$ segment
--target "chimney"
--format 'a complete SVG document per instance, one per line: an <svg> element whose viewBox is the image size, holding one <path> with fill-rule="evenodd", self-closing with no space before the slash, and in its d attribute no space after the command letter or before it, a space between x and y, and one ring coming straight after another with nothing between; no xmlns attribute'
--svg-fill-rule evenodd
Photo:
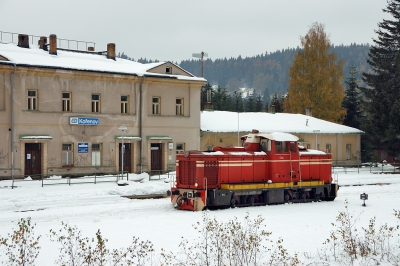
<svg viewBox="0 0 400 266"><path fill-rule="evenodd" d="M88 51L94 52L92 51L94 51L94 47L88 47Z"/></svg>
<svg viewBox="0 0 400 266"><path fill-rule="evenodd" d="M42 49L46 51L48 50L47 47L47 37L41 36L43 37L40 37L39 41L39 45L40 49Z"/></svg>
<svg viewBox="0 0 400 266"><path fill-rule="evenodd" d="M116 60L115 59L116 56L115 53L116 55L115 50L115 45L114 43L111 43L107 44L107 58L110 59Z"/></svg>
<svg viewBox="0 0 400 266"><path fill-rule="evenodd" d="M18 37L18 46L24 48L29 48L29 39L28 35L24 34L19 34Z"/></svg>
<svg viewBox="0 0 400 266"><path fill-rule="evenodd" d="M307 107L306 110L306 114L307 116L311 116L312 118L312 108L311 107Z"/></svg>
<svg viewBox="0 0 400 266"><path fill-rule="evenodd" d="M51 34L49 37L50 41L50 47L49 54L56 55L57 55L57 36L55 34Z"/></svg>

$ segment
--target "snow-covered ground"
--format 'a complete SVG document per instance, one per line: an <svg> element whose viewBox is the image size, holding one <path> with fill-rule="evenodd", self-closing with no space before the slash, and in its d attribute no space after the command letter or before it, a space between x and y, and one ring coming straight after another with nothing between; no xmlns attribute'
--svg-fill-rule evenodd
<svg viewBox="0 0 400 266"><path fill-rule="evenodd" d="M29 180L15 182L16 188L11 189L11 181L0 181L0 237L5 237L16 227L19 219L29 217L36 225L34 233L42 236L40 243L42 247L36 265L53 265L58 256L59 244L51 242L49 236L49 229L60 230L62 221L76 227L82 231L82 235L92 238L99 228L103 237L108 239L107 248L116 248L127 247L135 236L152 242L157 253L163 248L169 251L176 252L180 250L178 246L182 237L195 240L198 236L192 225L202 220L202 212L179 211L174 209L169 198L155 199L130 199L120 196L129 195L154 194L166 193L175 175L156 177L150 182L147 174L138 175L130 174L126 186L118 186L115 182L91 183L80 183L91 179L71 179L71 185L66 184L66 180L55 177L45 183L65 183L63 184L42 186L42 182ZM293 204L217 210L209 213L220 222L232 220L235 216L241 222L248 211L251 219L261 215L265 218L266 229L272 232L272 239L282 238L289 252L315 254L328 237L339 211L343 211L347 199L349 210L359 218L357 226L367 226L370 218L377 216L376 225L387 223L394 226L400 222L393 216L394 210L400 210L400 175L370 173L370 168L362 168L359 174L357 169L344 172L341 168L334 171L340 185L339 194L335 201L300 204ZM367 206L363 208L360 193L368 193ZM379 171L380 167L372 169Z"/></svg>

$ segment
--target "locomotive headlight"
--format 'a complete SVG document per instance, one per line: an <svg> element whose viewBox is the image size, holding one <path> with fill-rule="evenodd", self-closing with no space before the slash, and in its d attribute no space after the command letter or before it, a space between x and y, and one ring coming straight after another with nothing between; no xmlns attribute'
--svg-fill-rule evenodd
<svg viewBox="0 0 400 266"><path fill-rule="evenodd" d="M195 187L198 187L198 183L195 183Z"/></svg>

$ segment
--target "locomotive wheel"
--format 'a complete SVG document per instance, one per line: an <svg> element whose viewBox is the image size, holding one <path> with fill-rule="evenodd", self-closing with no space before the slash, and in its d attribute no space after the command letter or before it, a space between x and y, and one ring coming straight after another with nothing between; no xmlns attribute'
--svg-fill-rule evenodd
<svg viewBox="0 0 400 266"><path fill-rule="evenodd" d="M255 204L255 197L253 196L249 197L248 200L249 206L254 206Z"/></svg>
<svg viewBox="0 0 400 266"><path fill-rule="evenodd" d="M230 202L230 206L233 208L237 207L236 206L236 199L233 197L235 196L233 196Z"/></svg>
<svg viewBox="0 0 400 266"><path fill-rule="evenodd" d="M182 195L181 197L180 195L177 199L175 208L178 208L182 205L183 201Z"/></svg>
<svg viewBox="0 0 400 266"><path fill-rule="evenodd" d="M290 198L289 194L285 194L284 201L285 203L289 203Z"/></svg>
<svg viewBox="0 0 400 266"><path fill-rule="evenodd" d="M302 196L301 197L302 201L301 199L301 202L306 203L306 193L303 192Z"/></svg>

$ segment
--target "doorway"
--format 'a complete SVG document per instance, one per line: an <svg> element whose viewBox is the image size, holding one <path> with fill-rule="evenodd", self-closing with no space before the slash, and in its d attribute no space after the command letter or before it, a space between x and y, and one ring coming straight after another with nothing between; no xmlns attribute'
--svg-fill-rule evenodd
<svg viewBox="0 0 400 266"><path fill-rule="evenodd" d="M126 172L131 173L131 144L129 143L124 143L123 163L123 171ZM118 168L120 172L121 170L121 164L122 160L121 155L122 155L121 151L122 147L122 143L119 143L119 164Z"/></svg>
<svg viewBox="0 0 400 266"><path fill-rule="evenodd" d="M152 143L151 146L151 170L162 170L162 144L158 143Z"/></svg>
<svg viewBox="0 0 400 266"><path fill-rule="evenodd" d="M39 143L25 143L25 168L24 175L41 175L41 144Z"/></svg>

